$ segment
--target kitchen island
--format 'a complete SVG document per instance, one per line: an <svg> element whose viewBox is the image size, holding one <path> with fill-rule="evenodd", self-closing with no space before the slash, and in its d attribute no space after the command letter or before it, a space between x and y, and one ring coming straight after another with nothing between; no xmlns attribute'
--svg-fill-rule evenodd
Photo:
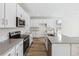
<svg viewBox="0 0 79 59"><path fill-rule="evenodd" d="M52 46L51 51L52 56L79 56L79 37L70 37L63 35L61 35L61 41L59 37L55 36L48 36L47 34L48 41L49 39L52 45L50 46Z"/></svg>

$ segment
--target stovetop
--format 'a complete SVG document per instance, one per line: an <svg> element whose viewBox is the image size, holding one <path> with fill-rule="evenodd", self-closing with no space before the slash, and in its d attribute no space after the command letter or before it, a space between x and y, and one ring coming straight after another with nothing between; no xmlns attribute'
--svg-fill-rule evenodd
<svg viewBox="0 0 79 59"><path fill-rule="evenodd" d="M9 36L10 40L12 37L13 39L24 38L22 39L29 37L29 35L27 34L21 34L21 31L16 31L14 32L9 32Z"/></svg>

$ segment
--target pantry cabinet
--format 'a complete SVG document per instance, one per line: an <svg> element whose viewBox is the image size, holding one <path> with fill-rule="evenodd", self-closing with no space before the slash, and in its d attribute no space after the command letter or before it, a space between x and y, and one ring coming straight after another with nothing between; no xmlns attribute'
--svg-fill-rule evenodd
<svg viewBox="0 0 79 59"><path fill-rule="evenodd" d="M11 28L16 27L16 22L15 24L16 20L16 3L0 3L0 28L9 28L10 27Z"/></svg>

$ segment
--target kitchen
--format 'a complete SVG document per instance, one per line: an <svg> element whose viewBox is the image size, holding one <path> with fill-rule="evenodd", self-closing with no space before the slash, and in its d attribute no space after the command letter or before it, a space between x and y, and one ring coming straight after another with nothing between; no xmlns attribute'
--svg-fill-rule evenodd
<svg viewBox="0 0 79 59"><path fill-rule="evenodd" d="M78 4L73 3L69 4L71 3L0 3L0 56L79 56L79 50L78 52L79 46L79 35L78 28L79 30L78 25L79 25L78 21L79 23L78 17L79 19L79 6L78 8L79 4L77 3Z"/></svg>

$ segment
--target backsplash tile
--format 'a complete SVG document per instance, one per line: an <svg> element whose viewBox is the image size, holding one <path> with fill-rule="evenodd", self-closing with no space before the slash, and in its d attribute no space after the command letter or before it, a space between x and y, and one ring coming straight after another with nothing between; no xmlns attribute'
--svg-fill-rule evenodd
<svg viewBox="0 0 79 59"><path fill-rule="evenodd" d="M25 28L6 28L8 29L4 28L6 29L0 29L0 42L1 42L8 39L9 37L8 38L8 33L14 31L21 31L21 34L25 33L26 31L27 33L27 29Z"/></svg>

